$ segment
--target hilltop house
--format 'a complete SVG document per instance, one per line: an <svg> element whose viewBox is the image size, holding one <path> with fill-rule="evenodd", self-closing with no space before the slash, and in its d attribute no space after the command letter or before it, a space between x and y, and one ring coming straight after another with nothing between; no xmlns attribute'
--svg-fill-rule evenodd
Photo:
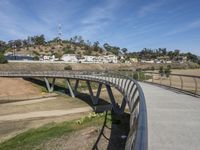
<svg viewBox="0 0 200 150"><path fill-rule="evenodd" d="M141 63L152 63L150 64L154 63L154 60L141 60Z"/></svg>
<svg viewBox="0 0 200 150"><path fill-rule="evenodd" d="M118 56L112 55L106 55L104 56L99 56L98 58L98 62L99 62L102 63L100 62L105 63L117 63L118 62L117 57Z"/></svg>
<svg viewBox="0 0 200 150"><path fill-rule="evenodd" d="M78 60L75 54L64 54L61 58L61 60L68 62L77 63L78 61Z"/></svg>
<svg viewBox="0 0 200 150"><path fill-rule="evenodd" d="M130 58L130 62L133 63L138 63L138 59L136 58Z"/></svg>
<svg viewBox="0 0 200 150"><path fill-rule="evenodd" d="M172 63L172 62L169 57L170 56L159 56L161 57L156 57L158 58L154 60L156 64L157 63Z"/></svg>

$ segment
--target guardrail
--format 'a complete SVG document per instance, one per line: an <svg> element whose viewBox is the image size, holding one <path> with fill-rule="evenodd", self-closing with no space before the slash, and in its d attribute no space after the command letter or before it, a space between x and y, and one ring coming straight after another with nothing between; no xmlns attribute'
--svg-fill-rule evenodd
<svg viewBox="0 0 200 150"><path fill-rule="evenodd" d="M181 91L189 93L195 96L200 96L200 85L199 87L200 81L200 76L189 75L175 74L163 74L152 72L137 72L137 79L140 81L151 82L149 83L157 84L165 86L176 89L181 90Z"/></svg>
<svg viewBox="0 0 200 150"><path fill-rule="evenodd" d="M147 114L145 98L142 89L135 79L133 79L126 76L109 72L102 72L94 71L96 72L86 71L0 71L0 77L40 77L61 78L74 79L81 80L92 81L96 82L115 87L117 89L122 93L125 99L125 101L128 105L130 113L130 129L129 134L126 141L125 149L130 150L147 150L148 148L148 138L147 133L148 135L147 122Z"/></svg>

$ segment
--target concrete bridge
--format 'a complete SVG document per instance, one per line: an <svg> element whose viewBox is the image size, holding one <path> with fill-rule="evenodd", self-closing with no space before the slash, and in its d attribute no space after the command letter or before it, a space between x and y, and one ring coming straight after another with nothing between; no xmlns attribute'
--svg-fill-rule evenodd
<svg viewBox="0 0 200 150"><path fill-rule="evenodd" d="M200 98L191 96L175 90L166 89L166 88L148 84L144 83L140 83L141 86L145 95L147 108L148 122L148 149L151 150L199 150L200 148Z"/></svg>
<svg viewBox="0 0 200 150"><path fill-rule="evenodd" d="M185 94L164 89L164 88L144 83L139 83L132 79L125 76L106 72L68 71L53 71L33 72L17 71L1 72L0 70L0 77L42 77L46 83L47 88L49 91L53 91L54 85L56 78L62 78L66 79L66 83L72 97L76 96L79 80L83 80L86 81L93 105L98 105L98 100L101 90L102 84L105 85L109 95L111 104L111 108L116 113L123 113L127 104L130 112L130 131L127 140L125 149L145 150L149 149L153 150L158 149L194 149L199 149L200 145L200 108L200 99ZM123 99L121 104L117 103L114 98L111 87L114 87L123 94ZM98 89L95 96L89 82L95 82L99 83ZM71 78L76 81L73 88L70 82ZM52 83L49 83L48 78L53 78Z"/></svg>

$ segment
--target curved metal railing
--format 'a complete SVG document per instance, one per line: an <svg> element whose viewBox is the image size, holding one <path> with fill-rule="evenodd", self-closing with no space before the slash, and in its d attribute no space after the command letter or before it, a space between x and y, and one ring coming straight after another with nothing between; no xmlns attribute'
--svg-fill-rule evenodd
<svg viewBox="0 0 200 150"><path fill-rule="evenodd" d="M147 114L145 98L142 89L135 79L133 79L126 76L109 72L89 71L0 71L0 77L43 77L64 78L72 79L87 80L102 83L106 85L110 85L114 87L120 91L126 99L126 101L128 105L130 113L130 129L128 137L126 142L125 149L130 150L147 150L148 148L148 138L147 133L148 135L147 126Z"/></svg>
<svg viewBox="0 0 200 150"><path fill-rule="evenodd" d="M146 82L150 82L152 83L161 85L166 86L172 88L178 89L182 91L190 93L197 96L200 96L200 86L198 86L200 82L200 76L191 75L175 74L163 74L152 72L141 72L144 73L143 77L141 77L140 73L137 73L138 77L138 80L141 80Z"/></svg>

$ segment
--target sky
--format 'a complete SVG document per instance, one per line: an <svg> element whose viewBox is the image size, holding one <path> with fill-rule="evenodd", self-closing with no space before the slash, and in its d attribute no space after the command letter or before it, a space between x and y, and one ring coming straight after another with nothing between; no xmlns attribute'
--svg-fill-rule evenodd
<svg viewBox="0 0 200 150"><path fill-rule="evenodd" d="M131 51L138 51L144 48L166 48L169 50L179 49L185 52L191 52L200 55L200 0L0 0L0 40L6 41L18 39L24 39L31 36L44 34L46 39L50 40L58 36L58 25L61 24L62 39L68 39L76 35L80 35L93 42L98 40L101 44L108 43L123 48L127 48Z"/></svg>

